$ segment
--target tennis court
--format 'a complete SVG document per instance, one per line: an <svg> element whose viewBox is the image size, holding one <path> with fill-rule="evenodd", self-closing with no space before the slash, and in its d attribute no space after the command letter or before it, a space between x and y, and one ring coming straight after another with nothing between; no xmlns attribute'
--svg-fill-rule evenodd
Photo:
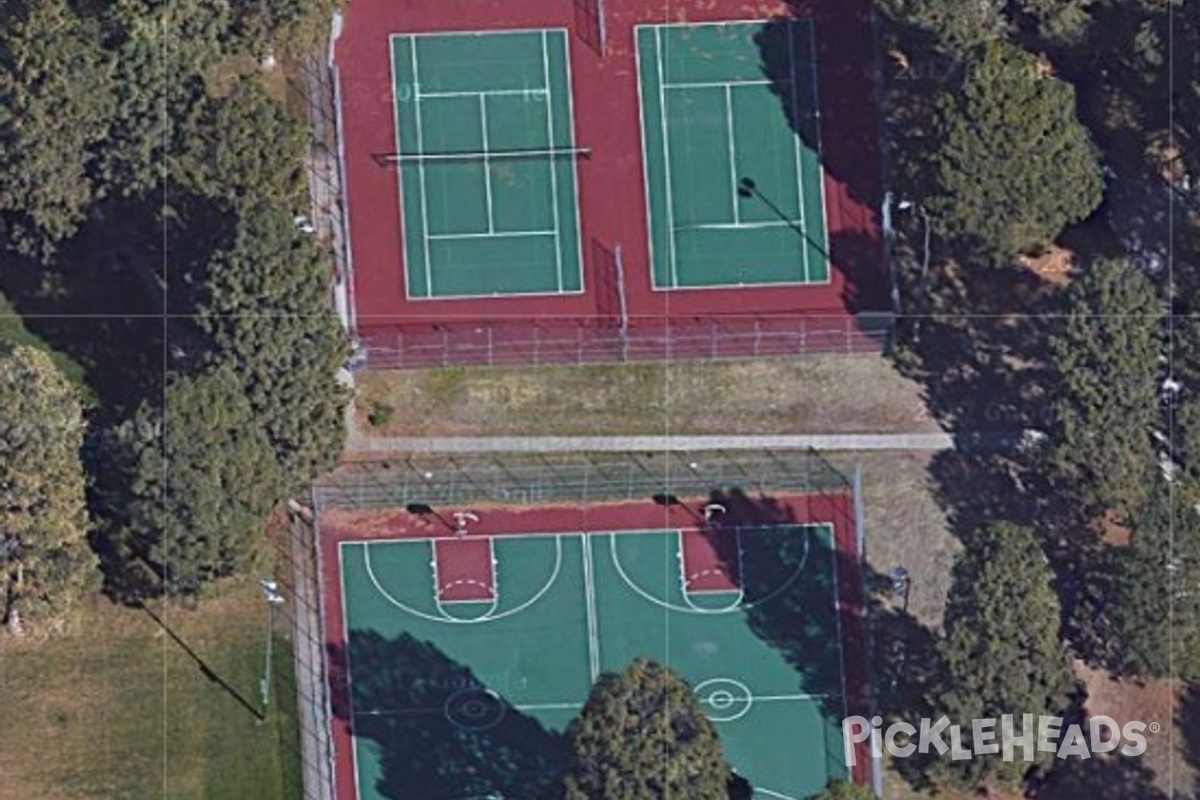
<svg viewBox="0 0 1200 800"><path fill-rule="evenodd" d="M641 26L636 31L653 282L656 289L826 283L830 275L820 150L813 25L804 19L787 22L788 79L764 75L759 37L764 29L762 21Z"/></svg>
<svg viewBox="0 0 1200 800"><path fill-rule="evenodd" d="M575 160L584 153L574 143L566 30L392 35L391 49L397 147L387 159L398 166L406 286L409 299L505 295L578 293L582 287Z"/></svg>
<svg viewBox="0 0 1200 800"><path fill-rule="evenodd" d="M562 734L601 672L619 671L639 656L665 663L691 683L721 736L729 762L756 787L756 797L799 800L819 791L831 777L846 777L840 729L845 693L832 525L791 524L734 528L459 536L341 542L340 553L357 793L361 800L408 797L436 800L532 797L559 777L567 756Z"/></svg>

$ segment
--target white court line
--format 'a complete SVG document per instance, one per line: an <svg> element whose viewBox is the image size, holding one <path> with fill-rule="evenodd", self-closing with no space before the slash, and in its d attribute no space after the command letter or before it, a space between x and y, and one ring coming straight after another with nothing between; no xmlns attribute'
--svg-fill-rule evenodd
<svg viewBox="0 0 1200 800"><path fill-rule="evenodd" d="M425 92L417 93L417 99L430 99L483 96L523 96L528 97L545 96L544 90L533 87L528 88L516 89L473 90Z"/></svg>
<svg viewBox="0 0 1200 800"><path fill-rule="evenodd" d="M792 227L802 224L802 221L778 221L749 222L745 223L701 223L677 228L674 230L700 230L707 229L722 230L785 227Z"/></svg>
<svg viewBox="0 0 1200 800"><path fill-rule="evenodd" d="M338 546L339 566L338 572L342 618L342 643L346 664L346 694L349 706L351 720L355 718L357 713L354 707L353 691L354 675L349 644L350 636L350 629L348 623L347 597L345 579L345 546L352 543L340 542ZM351 722L351 752L355 798L362 796L359 790L359 766L357 758L357 747L353 746L357 735Z"/></svg>
<svg viewBox="0 0 1200 800"><path fill-rule="evenodd" d="M599 640L595 594L594 571L593 556L590 543L590 538L584 534L581 538L581 549L583 560L586 617L589 654L589 664L591 680L594 684L600 674L600 665Z"/></svg>
<svg viewBox="0 0 1200 800"><path fill-rule="evenodd" d="M753 86L772 85L778 82L768 79L760 80L742 80L707 82L691 82L669 83L665 84L664 88L668 90L679 89L706 88L718 88L734 86Z"/></svg>
<svg viewBox="0 0 1200 800"><path fill-rule="evenodd" d="M521 34L539 34L546 30L557 32L566 32L567 28L537 28L487 29L444 31L434 31L418 32L405 35L415 38L482 37L503 36Z"/></svg>
<svg viewBox="0 0 1200 800"><path fill-rule="evenodd" d="M422 215L422 227L423 245L425 260L424 268L426 280L426 296L433 296L428 214L428 209L425 168L423 164L418 163L418 169ZM420 103L413 102L413 111L417 133L417 148L419 153L425 151ZM410 53L414 87L419 86L419 69L416 44L415 39L411 43Z"/></svg>
<svg viewBox="0 0 1200 800"><path fill-rule="evenodd" d="M498 572L499 563L496 557L493 537L487 537L489 549L489 558L491 587L492 596L498 605L500 596L500 584Z"/></svg>
<svg viewBox="0 0 1200 800"><path fill-rule="evenodd" d="M409 241L405 217L409 204L404 192L404 171L399 169L395 172L399 211L399 225L401 240L401 257L404 269L403 279L406 298L411 296L412 284L409 273L412 266L409 256ZM397 94L397 85L396 44L403 36L392 34L389 38L389 60L392 78L393 118L395 133L395 151L398 155L402 152L401 141L401 124L400 103ZM348 197L348 193L343 185L343 195ZM344 140L338 144L344 146ZM346 174L343 168L342 176Z"/></svg>
<svg viewBox="0 0 1200 800"><path fill-rule="evenodd" d="M726 107L727 125L727 149L730 162L729 168L731 185L731 198L733 209L734 225L740 224L740 216L737 171L736 162L737 158L734 136L732 98L732 87L727 84L724 88L724 98Z"/></svg>
<svg viewBox="0 0 1200 800"><path fill-rule="evenodd" d="M812 94L814 105L813 113L818 161L818 178L821 194L821 205L823 222L822 229L823 249L825 254L827 275L824 282L829 284L832 280L832 265L829 246L826 195L824 176L824 163L820 113L820 102L818 84L817 50L815 40L815 24L809 20L807 24L809 33ZM801 24L794 21L793 24Z"/></svg>
<svg viewBox="0 0 1200 800"><path fill-rule="evenodd" d="M849 717L848 698L846 684L847 666L840 615L841 606L840 601L840 581L837 563L837 548L836 531L832 525L826 525L822 528L827 531L830 538L829 548L833 581L835 628L837 632L837 643L840 666L839 673L843 706L843 718Z"/></svg>
<svg viewBox="0 0 1200 800"><path fill-rule="evenodd" d="M430 566L432 574L433 594L434 606L440 610L441 603L440 600L441 582L437 566L437 558L438 540L432 540L430 543L430 553L431 555ZM364 555L369 547L369 542L364 545ZM443 616L447 616L443 611Z"/></svg>
<svg viewBox="0 0 1200 800"><path fill-rule="evenodd" d="M688 588L690 578L687 569L684 540L685 531L681 529L676 531L677 536L676 551L676 558L679 568L681 597L690 609L702 613L712 613L740 609L745 596L741 586L730 590L708 591L693 591ZM715 596L719 594L734 596L733 601L725 606L711 608L698 605L692 601L692 595L702 595Z"/></svg>
<svg viewBox="0 0 1200 800"><path fill-rule="evenodd" d="M675 255L675 233L673 206L673 196L671 180L669 134L667 120L666 92L663 87L664 79L663 61L664 57L660 27L654 27L655 49L661 124L663 139L663 151L666 201L669 277L670 285L675 288L679 286L677 265Z"/></svg>
<svg viewBox="0 0 1200 800"><path fill-rule="evenodd" d="M430 234L429 240L448 240L489 238L487 239L514 237L533 236L553 236L555 231L512 231L510 232L496 232L474 233L452 234Z"/></svg>
<svg viewBox="0 0 1200 800"><path fill-rule="evenodd" d="M562 260L560 228L561 224L558 206L559 201L556 164L552 161L548 165L550 172L552 195L552 206L555 236L555 247L557 286L559 292L563 292ZM546 102L547 147L551 148L555 147L553 119L553 103L550 97L550 83L548 39L546 34L543 30L541 37L543 64L543 82L544 89L550 102Z"/></svg>
<svg viewBox="0 0 1200 800"><path fill-rule="evenodd" d="M479 94L479 101L481 125L483 159L485 183L485 199L488 234L494 233L493 205L490 162L488 154L489 149L487 115L487 100L485 94Z"/></svg>
<svg viewBox="0 0 1200 800"><path fill-rule="evenodd" d="M643 186L646 214L649 262L651 277L652 289L656 289L655 262L655 232L652 214L652 191L647 134L647 126L642 84L643 80L640 33L647 26L635 26L634 39L635 70L637 77L638 117L639 121L643 176Z"/></svg>
<svg viewBox="0 0 1200 800"><path fill-rule="evenodd" d="M810 278L808 235L809 229L806 223L805 200L805 187L801 165L801 157L802 137L799 131L795 131L793 150L800 216L800 225L805 237L801 239L803 274L804 281L808 282ZM799 127L800 112L797 93L797 66L795 61L794 22L789 22L787 26L791 101L792 109L796 119L795 124Z"/></svg>
<svg viewBox="0 0 1200 800"><path fill-rule="evenodd" d="M532 704L516 704L512 707L519 711L560 710L565 709L577 709L584 705L585 700L579 702L575 702Z"/></svg>
<svg viewBox="0 0 1200 800"><path fill-rule="evenodd" d="M370 562L369 545L383 543L375 540L368 542L344 542L340 544L363 544L363 562L369 579L379 594L388 602L400 610L413 616L433 622L451 624L473 624L499 620L523 611L535 604L551 589L558 579L563 564L561 536L554 536L556 549L555 565L552 573L545 583L532 597L516 607L497 613L469 619L456 618L444 613L439 617L410 607L398 600L384 588L375 574ZM430 539L413 539L400 541L429 542L437 541Z"/></svg>
<svg viewBox="0 0 1200 800"><path fill-rule="evenodd" d="M584 268L580 200L582 195L579 176L579 161L573 161L571 166L573 182L573 212L575 228L577 272L579 280L581 292L586 290L586 272ZM573 147L577 145L573 102L574 92L570 50L572 38L560 29L559 33L565 63L568 116L568 143ZM547 104L553 101L548 88L547 93ZM558 293L564 293L563 285L560 281ZM556 168L557 164L551 164L552 169Z"/></svg>

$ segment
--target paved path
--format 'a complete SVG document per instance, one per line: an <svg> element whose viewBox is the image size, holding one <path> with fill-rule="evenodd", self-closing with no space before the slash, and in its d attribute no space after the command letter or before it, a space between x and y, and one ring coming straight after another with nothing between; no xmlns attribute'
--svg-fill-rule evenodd
<svg viewBox="0 0 1200 800"><path fill-rule="evenodd" d="M950 449L981 451L1011 449L1021 442L1020 432L970 433L923 432L894 434L863 434L650 436L542 437L367 437L357 434L351 436L346 449L353 454L418 452L429 453L609 452L630 451L638 452L677 451L815 449L825 451L934 451Z"/></svg>

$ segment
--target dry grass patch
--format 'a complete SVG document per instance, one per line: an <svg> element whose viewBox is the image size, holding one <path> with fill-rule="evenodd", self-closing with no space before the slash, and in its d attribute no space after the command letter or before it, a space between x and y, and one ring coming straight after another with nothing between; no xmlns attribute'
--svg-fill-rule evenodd
<svg viewBox="0 0 1200 800"><path fill-rule="evenodd" d="M357 376L358 386L355 421L361 435L420 436L481 435L610 435L902 432L937 430L926 412L918 385L900 376L883 357L810 357L792 360L710 362L572 367L464 368L367 372Z"/></svg>
<svg viewBox="0 0 1200 800"><path fill-rule="evenodd" d="M240 582L192 611L170 606L153 606L154 613L204 662L209 674L144 611L114 606L99 596L83 610L82 624L69 635L43 642L5 642L0 651L0 690L7 703L0 729L0 800L59 800L152 797L241 800L248 797L280 800L297 795L298 766L295 746L280 745L296 738L289 646L278 637L275 704L264 725L210 675L218 677L252 705L257 703L266 621L261 596L254 582Z"/></svg>

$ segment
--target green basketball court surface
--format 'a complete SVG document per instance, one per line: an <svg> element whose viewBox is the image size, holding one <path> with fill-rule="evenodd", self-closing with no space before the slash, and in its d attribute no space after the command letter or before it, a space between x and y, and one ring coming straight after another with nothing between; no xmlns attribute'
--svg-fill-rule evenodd
<svg viewBox="0 0 1200 800"><path fill-rule="evenodd" d="M410 299L500 295L578 293L582 287L574 140L566 33L562 30L449 34L392 35L391 50L402 224L407 291Z"/></svg>
<svg viewBox="0 0 1200 800"><path fill-rule="evenodd" d="M643 26L636 29L653 281L657 289L822 283L830 279L820 148L812 24L806 20L787 22L787 76L766 76L757 40L764 28L762 21Z"/></svg>
<svg viewBox="0 0 1200 800"><path fill-rule="evenodd" d="M595 679L644 656L666 665L690 683L716 726L730 764L754 785L757 798L802 799L819 791L829 779L846 777L840 728L845 696L832 528L824 525L781 525L736 531L736 582L725 587L708 580L709 569L688 574L685 537L702 534L675 530L615 533L510 535L488 539L474 579L449 577L440 548L458 546L445 540L411 539L340 544L357 793L361 800L401 797L428 800L531 797L556 779L564 763L563 731L582 706ZM478 583L483 600L447 600L463 583Z"/></svg>

